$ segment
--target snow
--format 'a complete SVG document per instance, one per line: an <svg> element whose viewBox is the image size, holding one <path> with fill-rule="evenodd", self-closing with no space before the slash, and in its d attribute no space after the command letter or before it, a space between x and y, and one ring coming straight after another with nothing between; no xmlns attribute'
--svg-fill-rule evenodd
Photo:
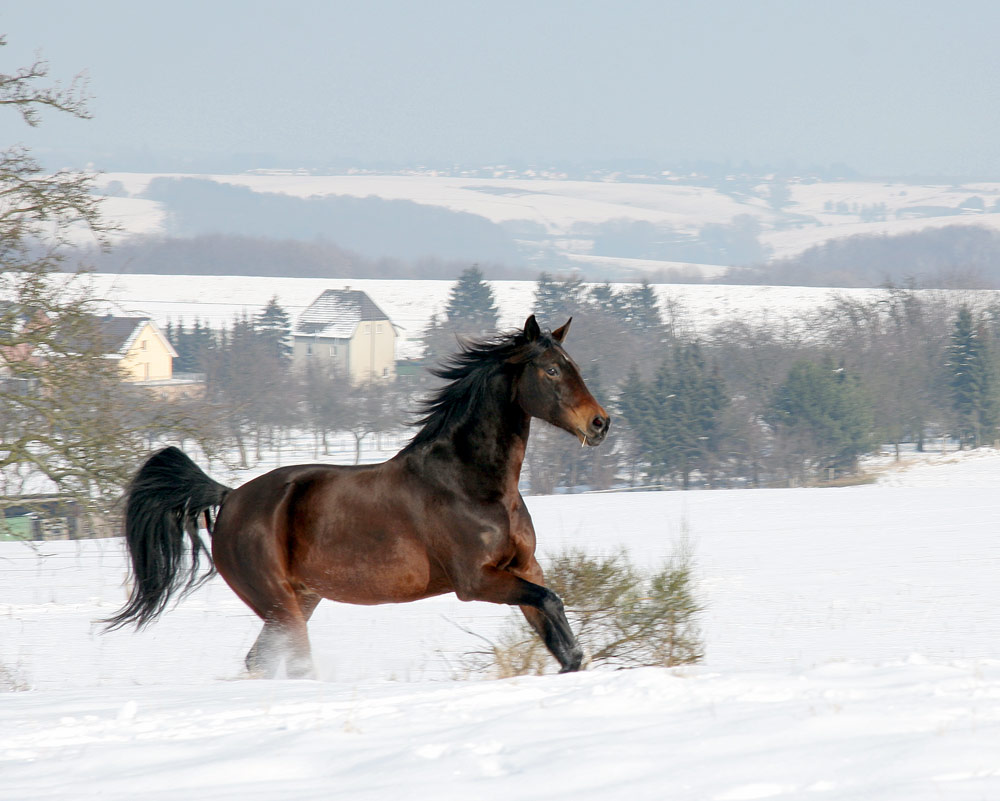
<svg viewBox="0 0 1000 801"><path fill-rule="evenodd" d="M575 223L598 223L620 218L699 228L705 222L727 222L747 210L747 206L715 190L701 187L640 183L560 180L489 179L416 175L307 175L291 173L251 173L189 176L247 188L257 192L279 193L302 198L338 195L412 201L479 215L495 223L529 220L541 224L551 233L568 233ZM103 181L121 181L131 194L142 193L157 175L145 174L109 173L102 176Z"/></svg>
<svg viewBox="0 0 1000 801"><path fill-rule="evenodd" d="M122 602L123 557L119 540L0 545L0 665L23 691L0 694L0 799L320 799L617 798L710 801L833 799L896 801L1000 798L1000 541L995 489L1000 478L1000 452L987 451L877 460L878 483L850 488L599 494L528 498L543 557L571 544L599 553L624 545L638 564L657 565L685 532L694 547L707 659L693 668L590 672L492 681L461 675L461 655L480 645L473 633L493 636L508 618L505 609L443 597L415 604L366 608L322 603L310 627L321 681L245 681L241 662L259 624L221 581L215 580L143 632L100 634L95 622Z"/></svg>
<svg viewBox="0 0 1000 801"><path fill-rule="evenodd" d="M997 476L995 469L996 450L986 448L973 450L955 451L950 444L942 446L940 441L933 440L928 443L926 454L904 453L900 462L883 457L882 464L889 469L878 480L883 486L934 487L940 483L940 477L945 467L952 481L966 487L987 490L997 487ZM872 459L872 467L879 463Z"/></svg>
<svg viewBox="0 0 1000 801"><path fill-rule="evenodd" d="M590 255L593 243L580 229L615 221L647 222L692 235L707 225L730 225L739 217L752 217L760 227L760 242L776 257L788 257L829 240L861 234L896 234L949 225L977 225L1000 230L1000 213L995 205L1000 198L1000 184L979 182L961 185L863 181L787 181L789 203L778 213L769 204L770 184L766 182L731 195L715 187L639 181L479 178L425 174L383 175L312 175L290 172L223 175L192 175L129 173L109 173L99 176L99 187L119 184L131 197L113 198L105 210L109 218L122 224L122 235L165 232L166 215L161 205L141 196L156 177L189 177L302 198L335 195L408 201L474 214L498 224L529 223L544 229L549 247L573 260ZM719 267L596 257L589 263L634 268L644 272L682 268L713 276ZM862 222L860 208L880 204L885 206L885 221ZM983 199L984 209L955 214L962 203L975 196ZM848 204L850 213L836 213L826 204ZM945 214L927 210L944 208Z"/></svg>
<svg viewBox="0 0 1000 801"><path fill-rule="evenodd" d="M433 280L333 279L271 277L95 274L90 278L96 296L105 299L115 314L150 316L161 327L181 321L190 326L196 318L217 328L230 325L237 315L259 313L273 296L294 319L325 290L350 288L365 291L398 327L397 358L411 358L422 353L421 337L433 314L442 315L455 281ZM750 322L787 319L819 307L839 297L861 300L878 297L884 289L835 289L819 287L658 284L653 286L661 302L681 309L686 324L703 334L720 322L735 319ZM522 326L534 303L535 281L490 281L499 311L499 327L504 329ZM975 294L990 298L1000 297L999 291L982 290ZM541 321L552 328L564 321Z"/></svg>
<svg viewBox="0 0 1000 801"><path fill-rule="evenodd" d="M731 677L708 673L686 676L655 670L441 686L379 685L350 690L320 683L233 683L194 688L127 689L110 698L70 692L56 694L60 709L38 710L29 693L13 696L0 712L7 722L31 715L19 738L17 757L4 766L4 786L19 799L77 798L214 799L432 799L504 798L779 799L986 799L996 790L1000 775L996 749L999 669L925 665L918 661L881 667L836 665L787 677L763 674Z"/></svg>

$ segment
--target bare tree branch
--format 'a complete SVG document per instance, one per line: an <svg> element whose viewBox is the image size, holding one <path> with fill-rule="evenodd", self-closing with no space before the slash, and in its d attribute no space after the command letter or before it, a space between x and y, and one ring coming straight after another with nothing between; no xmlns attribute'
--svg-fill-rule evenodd
<svg viewBox="0 0 1000 801"><path fill-rule="evenodd" d="M20 68L13 74L0 74L0 106L13 106L29 126L36 127L40 124L40 108L48 108L67 113L82 119L92 118L87 105L91 97L88 92L88 78L84 72L74 77L67 87L57 82L46 85L39 83L49 77L49 64L37 54L35 60L29 66ZM5 36L0 35L0 48L7 44Z"/></svg>

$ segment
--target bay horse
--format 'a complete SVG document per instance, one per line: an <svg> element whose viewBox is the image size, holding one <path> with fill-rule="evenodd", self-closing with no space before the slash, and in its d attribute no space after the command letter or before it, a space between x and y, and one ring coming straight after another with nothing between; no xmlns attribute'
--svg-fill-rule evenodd
<svg viewBox="0 0 1000 801"><path fill-rule="evenodd" d="M461 600L517 605L565 672L580 670L583 656L557 595L545 587L543 573L535 557L535 532L518 484L533 416L576 435L583 445L597 446L607 435L611 418L586 387L578 368L562 346L572 320L550 333L543 332L532 314L522 330L462 345L462 350L432 372L446 381L426 402L418 433L397 455L382 464L354 466L314 464L279 467L234 489L214 481L180 450L171 446L152 455L133 478L126 492L124 532L131 562L132 590L126 605L106 622L110 630L133 623L138 629L158 618L172 597L182 597L217 571L241 599L263 620L263 629L245 659L250 675L274 677L283 658L289 678L315 676L306 624L321 598L364 605L407 602L452 592ZM197 532L202 515L212 543L208 572L199 571L199 557L208 551Z"/></svg>

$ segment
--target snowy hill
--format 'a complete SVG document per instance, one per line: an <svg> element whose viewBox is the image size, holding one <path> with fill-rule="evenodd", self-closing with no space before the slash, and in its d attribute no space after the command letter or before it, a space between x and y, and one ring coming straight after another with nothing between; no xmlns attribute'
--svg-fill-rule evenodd
<svg viewBox="0 0 1000 801"><path fill-rule="evenodd" d="M463 653L480 644L465 628L490 637L506 620L504 609L445 597L414 604L369 608L322 603L310 627L322 682L241 681L241 660L259 625L225 585L216 579L144 632L101 635L93 622L122 603L123 552L117 540L40 544L0 543L0 665L23 691L0 696L0 799L268 799L499 798L770 799L957 800L1000 798L1000 539L1000 516L993 489L1000 480L1000 453L931 456L883 466L879 483L855 488L608 494L527 498L544 556L571 544L601 553L624 545L639 564L657 564L685 529L694 548L704 613L705 662L693 668L588 673L495 681L456 679Z"/></svg>
<svg viewBox="0 0 1000 801"><path fill-rule="evenodd" d="M427 174L391 175L313 175L290 172L200 176L167 176L133 173L111 173L101 176L99 184L116 194L108 199L107 215L121 224L123 234L169 232L168 207L143 195L154 180L163 177L185 177L305 200L335 196L404 201L475 215L504 228L523 244L525 254L542 252L576 261L584 274L600 269L624 276L688 267L710 277L734 262L725 260L689 265L685 261L629 258L632 254L607 246L594 250L603 225L624 223L647 223L682 237L694 237L706 226L731 226L741 221L753 221L762 250L775 258L787 257L828 240L856 235L904 233L947 225L977 225L1000 230L1000 183L912 184L897 182L745 179L721 181L716 185L692 185L679 180L563 180L552 178L468 177Z"/></svg>

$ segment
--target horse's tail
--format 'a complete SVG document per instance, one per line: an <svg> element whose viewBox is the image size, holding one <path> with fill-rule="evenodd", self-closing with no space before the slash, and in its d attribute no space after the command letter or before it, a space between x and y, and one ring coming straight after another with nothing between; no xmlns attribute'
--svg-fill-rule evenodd
<svg viewBox="0 0 1000 801"><path fill-rule="evenodd" d="M211 508L221 506L230 489L212 479L178 448L168 447L151 456L133 478L126 492L124 533L131 561L132 589L126 605L115 615L105 621L108 631L133 623L138 629L156 619L164 610L171 598L189 593L213 575L215 571L210 554L198 533L199 516L204 513L207 530L212 531ZM203 554L208 560L208 570L199 576L199 561ZM185 533L190 543L190 564L185 566Z"/></svg>

